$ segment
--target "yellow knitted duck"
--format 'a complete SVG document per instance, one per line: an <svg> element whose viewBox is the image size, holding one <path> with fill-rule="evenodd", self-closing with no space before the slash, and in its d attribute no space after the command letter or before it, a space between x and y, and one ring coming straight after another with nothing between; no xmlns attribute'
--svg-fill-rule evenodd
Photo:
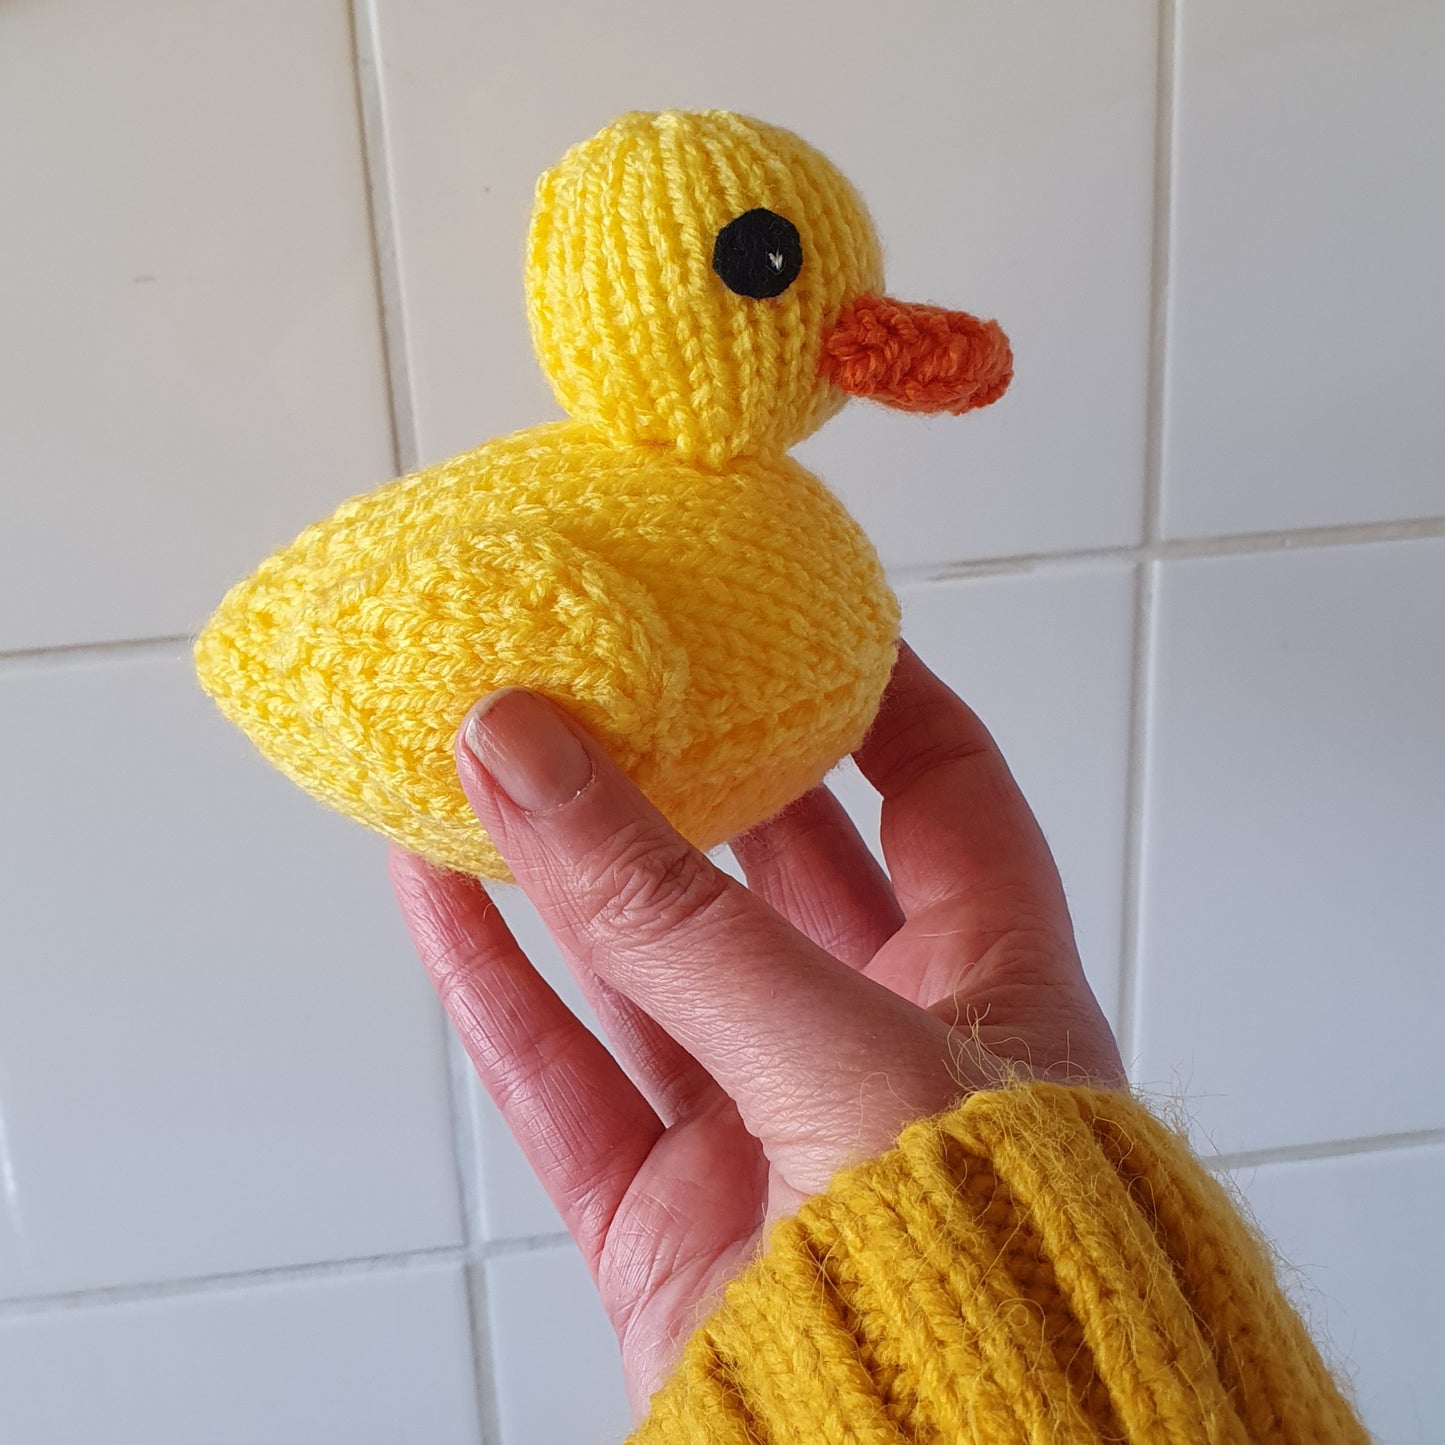
<svg viewBox="0 0 1445 1445"><path fill-rule="evenodd" d="M860 743L876 710L893 662L899 610L871 545L834 496L785 453L857 393L911 410L960 412L996 400L1012 376L1008 341L992 321L883 299L880 248L863 202L828 161L789 132L726 112L628 114L570 152L539 181L527 248L526 289L534 347L569 420L519 432L347 502L231 590L195 644L201 683L274 764L315 795L436 863L495 879L510 875L461 794L451 757L455 731L473 701L500 685L522 685L552 696L594 733L685 836L708 848L785 807Z"/></svg>

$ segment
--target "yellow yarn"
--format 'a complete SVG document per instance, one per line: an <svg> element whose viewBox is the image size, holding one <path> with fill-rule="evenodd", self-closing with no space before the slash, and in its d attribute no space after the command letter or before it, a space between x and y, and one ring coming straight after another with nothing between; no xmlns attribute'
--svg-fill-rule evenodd
<svg viewBox="0 0 1445 1445"><path fill-rule="evenodd" d="M696 1330L631 1445L740 1445L786 1440L831 1445L1101 1445L1369 1445L1367 1436L1276 1282L1267 1252L1179 1137L1122 1094L1038 1084L974 1095L951 1113L910 1126L890 1154L838 1176L828 1191L773 1228L766 1255L727 1287L721 1307Z"/></svg>
<svg viewBox="0 0 1445 1445"><path fill-rule="evenodd" d="M899 612L871 545L829 491L783 453L846 400L817 373L822 330L847 300L880 286L879 247L863 203L828 161L789 133L726 113L627 115L570 153L539 181L525 279L538 357L573 421L521 432L347 502L231 590L195 644L201 683L274 764L314 795L437 863L500 879L508 870L469 810L456 780L451 747L460 720L476 698L501 685L526 685L557 699L592 730L687 838L708 848L787 805L863 739L891 669ZM807 263L785 294L763 301L732 292L711 269L715 232L738 214L758 206L785 211L799 231Z"/></svg>

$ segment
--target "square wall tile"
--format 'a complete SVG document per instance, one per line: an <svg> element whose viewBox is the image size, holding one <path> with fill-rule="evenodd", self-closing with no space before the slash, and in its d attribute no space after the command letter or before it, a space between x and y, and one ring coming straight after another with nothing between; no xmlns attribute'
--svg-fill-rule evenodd
<svg viewBox="0 0 1445 1445"><path fill-rule="evenodd" d="M885 245L890 293L998 316L1014 342L1019 370L1009 397L986 413L929 423L857 404L801 453L843 496L895 566L982 555L1131 542L1140 535L1152 220L1157 11L1151 0L1103 0L1087 7L973 1L894 12L886 25L866 0L680 7L665 0L621 0L609 6L466 7L443 0L378 0L381 76L400 251L401 286L420 454L433 459L557 414L531 353L523 308L521 258L536 177L568 149L625 110L724 107L792 127L830 156L868 198Z"/></svg>
<svg viewBox="0 0 1445 1445"><path fill-rule="evenodd" d="M486 1263L486 1278L494 1377L502 1445L557 1445L561 1440L589 1445L614 1445L625 1437L631 1425L617 1341L580 1254L571 1246L502 1255Z"/></svg>
<svg viewBox="0 0 1445 1445"><path fill-rule="evenodd" d="M1117 1024L1120 958L1134 605L1133 570L1112 566L911 586L902 590L904 634L923 660L969 703L992 732L1041 824L1060 866L1086 971L1106 1014ZM878 797L849 761L828 780L878 855Z"/></svg>
<svg viewBox="0 0 1445 1445"><path fill-rule="evenodd" d="M303 526L392 471L388 405L348 12L337 0L150 0L137 6L73 0L69 3L0 5L0 189L7 211L0 254L0 433L5 439L8 494L0 534L0 650L180 633L197 627L228 585Z"/></svg>
<svg viewBox="0 0 1445 1445"><path fill-rule="evenodd" d="M1445 514L1445 349L1445 272L1438 257L1445 224L1445 83L1445 6L1404 0L1183 0L1180 6L1162 524L1168 536L1236 533Z"/></svg>
<svg viewBox="0 0 1445 1445"><path fill-rule="evenodd" d="M461 1238L442 1020L389 893L381 840L319 806L266 766L202 695L185 657L172 654L6 667L1 673L0 892L5 958L0 977L0 1299L453 1245Z"/></svg>
<svg viewBox="0 0 1445 1445"><path fill-rule="evenodd" d="M1445 1291L1445 1250L1439 1235L1440 1200L1445 1199L1445 1149L1437 1145L1264 1165L1234 1174L1260 1223L1286 1262L1283 1280L1307 1319L1326 1359L1349 1388L1377 1445L1429 1445L1439 1439L1439 1421L1445 1417L1445 1379L1439 1369L1441 1334L1438 1303Z"/></svg>
<svg viewBox="0 0 1445 1445"><path fill-rule="evenodd" d="M351 1445L477 1445L479 1427L463 1267L447 1265L378 1271L344 1277L235 1288L0 1318L0 1398L4 1398L6 1445L259 1445L311 1445L339 1440Z"/></svg>
<svg viewBox="0 0 1445 1445"><path fill-rule="evenodd" d="M1148 1084L1185 1090L1202 1134L1225 1153L1445 1126L1445 1098L1438 1080L1438 1022L1445 1013L1445 972L1439 964L1445 905L1445 538L1163 563L1159 588L1147 788L1137 1077Z"/></svg>

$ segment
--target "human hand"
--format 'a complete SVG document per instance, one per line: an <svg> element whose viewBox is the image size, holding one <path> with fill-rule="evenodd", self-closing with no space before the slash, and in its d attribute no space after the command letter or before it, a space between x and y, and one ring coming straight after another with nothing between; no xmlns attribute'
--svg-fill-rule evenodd
<svg viewBox="0 0 1445 1445"><path fill-rule="evenodd" d="M766 1223L825 1188L838 1169L884 1152L906 1124L1012 1075L1117 1086L1125 1077L1113 1037L1083 975L1059 878L1041 832L986 729L905 647L876 722L856 761L883 799L882 836L891 884L830 794L822 787L732 844L750 885L744 889L678 836L592 739L546 700L508 691L475 708L457 743L458 776L477 814L557 941L614 1046L616 1061L534 971L479 883L394 851L393 882L419 953L476 1068L584 1255L619 1338L630 1398L639 1417L723 1285L753 1258Z"/></svg>

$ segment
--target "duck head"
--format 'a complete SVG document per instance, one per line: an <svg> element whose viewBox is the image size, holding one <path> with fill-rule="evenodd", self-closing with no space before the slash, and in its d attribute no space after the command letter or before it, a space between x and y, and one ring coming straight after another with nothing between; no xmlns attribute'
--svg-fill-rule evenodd
<svg viewBox="0 0 1445 1445"><path fill-rule="evenodd" d="M858 194L829 161L790 132L729 112L630 113L571 150L539 180L528 241L526 279L529 317L535 349L562 407L618 443L666 444L697 464L719 468L737 455L792 447L857 394L909 411L959 413L996 401L1013 375L1009 343L995 321L884 297L881 252L872 221Z"/></svg>

